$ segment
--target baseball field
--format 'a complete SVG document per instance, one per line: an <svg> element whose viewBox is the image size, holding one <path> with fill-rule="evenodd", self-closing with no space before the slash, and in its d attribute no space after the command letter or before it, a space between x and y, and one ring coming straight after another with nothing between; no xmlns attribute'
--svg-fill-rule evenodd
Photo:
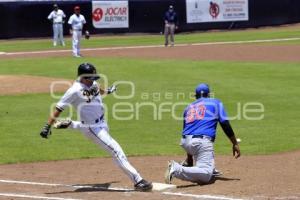
<svg viewBox="0 0 300 200"><path fill-rule="evenodd" d="M300 199L300 130L299 125L300 89L300 25L235 31L217 31L176 35L176 47L164 47L162 35L94 36L89 40L82 41L82 58L72 58L70 37L66 41L66 47L52 47L51 39L10 40L0 41L0 100L0 199L51 199L55 200L78 199L195 199L220 199L224 200L247 199ZM175 180L176 189L144 193L132 191L132 185L129 180L116 166L108 154L86 138L79 132L68 130L53 130L49 140L42 139L39 134L49 115L50 111L71 82L76 79L77 66L84 61L94 64L102 77L102 83L107 81L108 85L117 84L118 88L116 94L104 97L110 133L121 145L133 164L147 180L162 183L168 159L183 160L185 156L179 144L182 122L181 116L185 106L193 100L194 89L198 83L205 82L210 85L214 96L224 102L237 137L242 140L240 145L242 154L241 159L234 159L231 155L231 143L219 128L215 146L217 168L223 172L223 176L216 179L213 184L201 185ZM67 110L62 116L76 118L76 114L71 110Z"/></svg>

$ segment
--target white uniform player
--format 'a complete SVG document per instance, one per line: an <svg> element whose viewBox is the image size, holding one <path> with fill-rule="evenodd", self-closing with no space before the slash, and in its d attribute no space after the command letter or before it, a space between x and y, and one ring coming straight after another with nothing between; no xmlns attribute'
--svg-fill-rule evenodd
<svg viewBox="0 0 300 200"><path fill-rule="evenodd" d="M70 121L63 125L61 123L59 126L55 125L58 128L67 128L78 129L86 136L91 139L97 144L103 148L112 155L118 166L127 174L134 184L135 190L147 191L152 189L152 183L144 180L134 167L129 162L120 145L112 138L108 132L109 131L107 123L104 118L104 108L101 96L101 94L105 93L109 94L115 91L117 87L113 86L106 91L99 89L99 87L95 80L100 78L96 73L94 66L88 63L84 63L78 66L78 80L70 87L57 104L54 116L49 118L48 122L41 131L40 135L45 138L51 133L50 128L51 126L59 115L67 106L72 105L77 111L79 115L80 121Z"/></svg>
<svg viewBox="0 0 300 200"><path fill-rule="evenodd" d="M86 21L84 16L80 14L80 8L81 7L77 6L74 8L74 12L76 12L69 18L68 23L71 26L70 31L71 35L72 33L72 40L73 56L76 57L81 57L80 52L80 41L82 36L82 32L84 24L86 24Z"/></svg>
<svg viewBox="0 0 300 200"><path fill-rule="evenodd" d="M53 5L54 9L49 15L48 18L50 20L52 20L53 26L53 46L57 46L57 44L59 44L63 46L65 46L64 40L63 37L63 27L64 19L66 16L64 12L60 9L58 8L57 4L55 4Z"/></svg>

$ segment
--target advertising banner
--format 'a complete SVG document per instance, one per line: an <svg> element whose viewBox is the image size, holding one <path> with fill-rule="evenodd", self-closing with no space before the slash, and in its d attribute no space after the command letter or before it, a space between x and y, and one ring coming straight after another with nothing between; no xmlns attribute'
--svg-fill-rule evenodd
<svg viewBox="0 0 300 200"><path fill-rule="evenodd" d="M129 26L129 12L128 1L93 1L92 4L93 24L94 28L128 28Z"/></svg>
<svg viewBox="0 0 300 200"><path fill-rule="evenodd" d="M248 0L186 0L187 23L215 22L236 21L245 21L249 20L248 12Z"/></svg>

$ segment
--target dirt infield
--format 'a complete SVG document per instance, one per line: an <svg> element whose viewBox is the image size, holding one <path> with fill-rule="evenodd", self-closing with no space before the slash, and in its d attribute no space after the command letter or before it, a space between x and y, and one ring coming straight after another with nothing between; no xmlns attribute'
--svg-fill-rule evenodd
<svg viewBox="0 0 300 200"><path fill-rule="evenodd" d="M13 95L18 94L39 93L50 93L51 87L52 84L53 88L53 92L62 92L66 91L72 83L72 81L64 79L53 78L36 76L20 75L0 75L0 95Z"/></svg>
<svg viewBox="0 0 300 200"><path fill-rule="evenodd" d="M140 193L142 192L121 191L133 187L130 181L114 164L111 158L106 158L48 162L21 164L0 165L0 199L43 199L47 198L59 200L70 199L81 199L88 200L105 199L116 200L127 199L133 200L142 199L146 200L159 199L214 199L233 200L238 198L245 199L300 199L300 173L299 169L300 163L300 151L263 156L242 156L238 161L229 156L216 156L217 167L224 172L223 176L215 180L214 184L204 185L197 185L177 180L173 181L179 188L168 191L168 193L160 192ZM84 56L103 57L123 57L165 59L174 58L200 60L225 60L249 61L300 62L300 46L278 46L274 45L266 46L249 44L247 45L227 45L191 46L168 48L161 47L115 50L83 51ZM42 77L22 76L0 76L0 95L11 94L48 92L50 82L62 80ZM184 157L168 156L157 156L153 157L134 157L128 158L145 178L157 182L163 182L163 176L167 161L171 159L180 160ZM61 56L70 55L70 52L60 53L51 53L47 53L8 55L0 55L0 58ZM113 191L105 189L109 186L119 188L120 191ZM14 181L25 181L28 183L8 183L7 180ZM87 188L75 188L70 185L91 186ZM64 91L67 86L55 90ZM14 87L19 81L18 87ZM18 197L14 195L22 195Z"/></svg>
<svg viewBox="0 0 300 200"><path fill-rule="evenodd" d="M206 185L198 185L174 179L174 183L179 187L176 189L168 190L172 194L167 195L161 192L142 193L138 192L110 191L105 191L105 189L93 188L78 189L66 186L55 186L35 185L0 183L0 193L4 191L7 193L23 193L41 196L94 200L99 199L129 199L133 200L138 199L193 199L186 196L174 196L173 193L179 193L199 195L208 195L215 197L223 196L234 199L238 198L247 199L274 199L278 198L289 199L295 199L300 198L300 190L299 186L300 174L297 169L300 164L300 151L295 152L285 153L275 155L261 156L243 156L237 160L229 156L217 156L216 160L218 168L224 172L224 175L216 180L214 184ZM132 188L132 185L127 177L116 167L111 158L101 158L99 159L93 159L62 161L57 161L37 163L4 165L0 165L0 179L9 180L49 183L71 184L107 187L108 186L120 188ZM156 156L154 157L132 157L128 159L137 167L144 177L155 182L163 182L163 175L168 159L182 160L184 157L164 156ZM200 196L196 199L204 199Z"/></svg>
<svg viewBox="0 0 300 200"><path fill-rule="evenodd" d="M119 48L116 49L112 48L105 48L82 50L83 56L90 57L88 56L97 57L115 57L119 58L123 57L136 58L165 59L178 59L201 60L211 60L234 61L249 61L284 62L299 62L300 58L299 54L300 50L300 46L296 45L278 45L270 44L266 45L256 44L229 44L225 45L202 45L190 46L192 45L169 47L147 47L143 48L141 47L123 48L125 49ZM32 52L28 53L24 52L12 53L4 54L0 55L0 58L14 58L43 57L50 57L71 56L71 50L58 50L56 51Z"/></svg>

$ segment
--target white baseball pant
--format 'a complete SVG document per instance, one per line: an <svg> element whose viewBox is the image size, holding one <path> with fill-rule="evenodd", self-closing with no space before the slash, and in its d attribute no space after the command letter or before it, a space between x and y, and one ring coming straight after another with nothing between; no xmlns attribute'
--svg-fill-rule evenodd
<svg viewBox="0 0 300 200"><path fill-rule="evenodd" d="M72 121L71 125L69 127L73 129L78 129L88 138L92 140L97 144L107 151L107 152L111 154L114 159L115 163L119 166L132 181L135 184L142 180L142 178L135 168L130 164L127 158L120 145L112 138L108 132L108 126L104 119L98 123L90 126L88 125L82 124L82 122L76 121Z"/></svg>
<svg viewBox="0 0 300 200"><path fill-rule="evenodd" d="M82 35L82 30L73 30L72 35L72 43L73 55L76 56L80 56L80 42Z"/></svg>
<svg viewBox="0 0 300 200"><path fill-rule="evenodd" d="M61 23L53 23L53 45L56 46L57 44L61 44L61 45L65 46L64 40L63 37L63 24Z"/></svg>

